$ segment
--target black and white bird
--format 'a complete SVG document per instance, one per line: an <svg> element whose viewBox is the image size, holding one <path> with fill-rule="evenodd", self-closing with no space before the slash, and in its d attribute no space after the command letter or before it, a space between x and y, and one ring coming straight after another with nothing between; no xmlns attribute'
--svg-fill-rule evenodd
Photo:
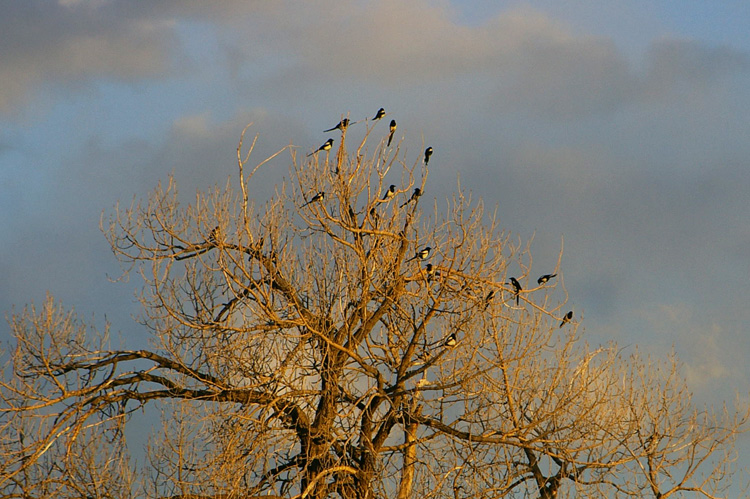
<svg viewBox="0 0 750 499"><path fill-rule="evenodd" d="M519 292L523 289L518 281L515 277L510 277L510 280L512 285L514 289L514 294L516 299L516 303L518 306L519 302Z"/></svg>
<svg viewBox="0 0 750 499"><path fill-rule="evenodd" d="M426 276L428 281L430 281L435 277L436 273L436 271L431 263L429 263L425 266L425 270Z"/></svg>
<svg viewBox="0 0 750 499"><path fill-rule="evenodd" d="M302 208L314 202L323 200L325 196L325 192L321 191L316 194L308 201L299 208Z"/></svg>
<svg viewBox="0 0 750 499"><path fill-rule="evenodd" d="M396 190L396 186L392 184L391 184L384 194L384 195L381 201L386 201L391 199L395 194Z"/></svg>
<svg viewBox="0 0 750 499"><path fill-rule="evenodd" d="M410 198L399 207L403 207L412 201L416 201L422 194L422 193L421 189L417 187L418 188L415 188Z"/></svg>
<svg viewBox="0 0 750 499"><path fill-rule="evenodd" d="M373 120L379 120L384 117L386 113L385 112L384 108L380 108L377 112Z"/></svg>
<svg viewBox="0 0 750 499"><path fill-rule="evenodd" d="M457 345L457 337L455 333L452 333L444 340L443 345L446 347L451 348Z"/></svg>
<svg viewBox="0 0 750 499"><path fill-rule="evenodd" d="M568 322L573 318L573 311L571 310L564 316L561 323L560 324L559 328L561 328Z"/></svg>
<svg viewBox="0 0 750 499"><path fill-rule="evenodd" d="M433 152L433 148L431 147L427 147L424 153L424 164L427 165L431 156Z"/></svg>
<svg viewBox="0 0 750 499"><path fill-rule="evenodd" d="M408 262L414 260L414 259L425 260L429 257L431 251L431 247L427 246L421 250L417 251L413 257L406 261Z"/></svg>
<svg viewBox="0 0 750 499"><path fill-rule="evenodd" d="M334 140L330 137L328 140L315 151L311 152L313 153L308 154L308 157L311 156L320 151L329 151L332 147Z"/></svg>
<svg viewBox="0 0 750 499"><path fill-rule="evenodd" d="M179 255L175 255L174 258L176 260L182 260L200 255L209 251L213 248L217 247L220 235L220 226L217 226L211 230L208 237L204 241L197 250L184 253Z"/></svg>
<svg viewBox="0 0 750 499"><path fill-rule="evenodd" d="M334 130L344 130L349 124L349 119L345 118L344 119L340 121L337 125L327 130L324 130L324 134L326 132L330 132Z"/></svg>
<svg viewBox="0 0 750 499"><path fill-rule="evenodd" d="M488 308L492 301L495 295L495 290L490 290L487 294L484 301L484 311Z"/></svg>
<svg viewBox="0 0 750 499"><path fill-rule="evenodd" d="M537 282L540 285L547 283L549 280L557 276L557 274L545 274L538 278Z"/></svg>
<svg viewBox="0 0 750 499"><path fill-rule="evenodd" d="M212 229L206 241L208 243L214 245L216 245L218 241L220 228L221 227L217 226L213 229Z"/></svg>
<svg viewBox="0 0 750 499"><path fill-rule="evenodd" d="M390 130L388 139L387 146L390 146L395 132L397 128L397 125L395 120L391 120L390 125Z"/></svg>

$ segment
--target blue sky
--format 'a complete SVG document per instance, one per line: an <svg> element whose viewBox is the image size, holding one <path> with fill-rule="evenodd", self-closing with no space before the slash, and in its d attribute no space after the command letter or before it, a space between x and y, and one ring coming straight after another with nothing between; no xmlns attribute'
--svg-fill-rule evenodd
<svg viewBox="0 0 750 499"><path fill-rule="evenodd" d="M173 172L184 195L225 182L234 172L235 144L244 125L253 121L259 137L258 156L292 143L305 149L322 144L323 131L349 112L353 118L372 116L381 105L395 116L408 154L417 155L425 138L435 149L429 194L440 201L454 189L457 181L497 209L504 228L524 239L533 237L534 268L553 266L564 237L563 275L570 299L592 344L614 341L662 356L674 348L699 402L748 401L750 338L750 119L750 6L747 2L609 1L451 2L445 1L207 2L170 0L156 3L110 0L5 2L0 11L0 247L2 251L0 309L41 301L47 292L101 324L106 317L127 341L143 341L146 333L134 322L136 282L110 282L120 271L99 229L100 214L147 192ZM269 175L259 191L280 178Z"/></svg>

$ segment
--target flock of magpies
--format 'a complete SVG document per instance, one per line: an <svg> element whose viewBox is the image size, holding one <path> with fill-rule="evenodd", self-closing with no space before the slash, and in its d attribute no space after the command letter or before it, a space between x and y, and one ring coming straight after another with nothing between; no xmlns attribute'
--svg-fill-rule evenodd
<svg viewBox="0 0 750 499"><path fill-rule="evenodd" d="M416 252L413 257L409 258L406 263L414 260L423 261L429 259L432 249L429 245ZM516 277L510 277L510 284L513 288L513 293L517 307L519 304L519 295L523 289ZM356 123L344 118L335 126L324 131L324 133L340 130L344 131L347 127ZM330 138L317 149L307 155L312 156L321 151L330 151L334 142L334 138ZM427 263L424 268L428 281L439 275L439 271L433 267L432 263ZM390 185L379 202L388 202L396 193L396 185ZM453 333L443 340L443 346L450 348L454 347L458 342L457 335ZM386 147L391 145L398 124L392 119L389 126L389 132ZM300 207L304 207L314 202L324 200L325 193L321 191L315 194L311 199ZM537 283L542 286L558 274L545 274L538 278ZM423 161L425 166L429 163L433 151L433 147L427 147L424 152L424 157ZM420 188L415 188L412 195L401 207L418 198L422 193ZM559 326L561 328L573 318L573 310L564 315ZM489 306L496 292L492 289L485 298L485 309ZM384 108L380 108L372 120L376 121L382 119L386 114Z"/></svg>

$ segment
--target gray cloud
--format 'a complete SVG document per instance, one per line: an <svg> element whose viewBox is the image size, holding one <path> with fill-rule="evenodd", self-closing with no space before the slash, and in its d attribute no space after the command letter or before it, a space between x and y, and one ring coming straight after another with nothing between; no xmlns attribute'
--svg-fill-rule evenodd
<svg viewBox="0 0 750 499"><path fill-rule="evenodd" d="M166 19L151 19L141 16L131 17L118 15L117 9L109 9L106 4L71 3L67 5L41 0L30 0L22 2L16 2L0 16L0 31L4 33L0 40L0 52L4 55L0 64L0 112L18 111L34 96L34 92L51 85L77 85L95 78L111 78L125 81L162 75L174 63L169 54L177 47L173 27Z"/></svg>
<svg viewBox="0 0 750 499"><path fill-rule="evenodd" d="M646 79L649 84L649 88L656 92L668 90L682 84L699 85L703 88L707 85L733 73L750 70L750 55L741 51L724 46L707 46L695 40L685 40L665 38L656 41L652 44L647 55L647 70Z"/></svg>
<svg viewBox="0 0 750 499"><path fill-rule="evenodd" d="M405 4L393 1L359 4L282 5L269 16L246 15L250 28L233 33L227 42L234 66L254 67L264 62L263 54L275 53L279 67L267 77L257 78L263 71L248 71L254 82L263 84L264 91L286 96L329 85L341 90L352 88L395 91L404 94L416 88L423 90L458 81L463 88L472 88L473 94L462 94L461 98L492 101L492 110L563 120L600 115L609 116L634 103L652 104L655 99L664 99L687 88L702 93L728 75L745 72L748 68L748 54L729 47L707 45L695 40L663 38L652 43L642 64L629 60L610 38L575 35L568 28L539 12L529 9L504 11L479 26L471 27L457 23L455 13L445 4L436 5L424 0Z"/></svg>

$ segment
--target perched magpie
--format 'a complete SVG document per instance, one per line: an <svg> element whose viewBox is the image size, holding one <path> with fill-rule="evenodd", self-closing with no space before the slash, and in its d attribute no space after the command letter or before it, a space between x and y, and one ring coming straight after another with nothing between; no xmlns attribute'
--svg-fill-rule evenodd
<svg viewBox="0 0 750 499"><path fill-rule="evenodd" d="M510 277L510 280L513 287L517 306L519 303L519 292L523 289L518 281L515 277Z"/></svg>
<svg viewBox="0 0 750 499"><path fill-rule="evenodd" d="M486 310L489 306L495 294L495 290L490 290L486 296L484 302L485 304L484 309Z"/></svg>
<svg viewBox="0 0 750 499"><path fill-rule="evenodd" d="M427 165L431 156L433 152L433 148L431 147L427 147L424 153L424 164Z"/></svg>
<svg viewBox="0 0 750 499"><path fill-rule="evenodd" d="M431 247L428 246L423 249L415 253L415 256L406 261L408 262L415 259L424 260L426 260L429 256L431 251Z"/></svg>
<svg viewBox="0 0 750 499"><path fill-rule="evenodd" d="M395 194L396 186L392 184L389 187L385 193L381 201L385 201L391 199Z"/></svg>
<svg viewBox="0 0 750 499"><path fill-rule="evenodd" d="M179 255L174 256L174 260L182 260L200 255L209 251L213 248L217 246L219 236L220 228L221 227L217 226L210 231L209 235L203 243L201 243L202 248Z"/></svg>
<svg viewBox="0 0 750 499"><path fill-rule="evenodd" d="M325 134L325 132L329 132L335 130L344 130L349 124L349 119L345 118L339 122L336 126L324 131Z"/></svg>
<svg viewBox="0 0 750 499"><path fill-rule="evenodd" d="M431 263L428 263L425 267L426 277L427 275L427 280L429 281L436 275L436 271Z"/></svg>
<svg viewBox="0 0 750 499"><path fill-rule="evenodd" d="M573 311L571 310L564 316L561 323L560 324L559 328L561 328L568 322L572 319L573 315Z"/></svg>
<svg viewBox="0 0 750 499"><path fill-rule="evenodd" d="M306 206L314 202L323 200L325 195L326 194L322 191L321 191L316 194L308 201L299 208L301 208Z"/></svg>
<svg viewBox="0 0 750 499"><path fill-rule="evenodd" d="M219 232L220 228L221 227L217 226L210 232L208 239L207 237L207 243L213 244L217 244L218 240Z"/></svg>
<svg viewBox="0 0 750 499"><path fill-rule="evenodd" d="M403 207L407 204L412 201L414 201L422 195L421 189L419 188L415 188L410 198L399 207Z"/></svg>
<svg viewBox="0 0 750 499"><path fill-rule="evenodd" d="M327 151L331 149L334 141L332 138L329 138L324 144L320 146L317 150L312 152L313 153L308 154L308 157L320 151Z"/></svg>
<svg viewBox="0 0 750 499"><path fill-rule="evenodd" d="M455 333L452 333L444 340L443 345L446 347L451 348L457 345L457 337Z"/></svg>
<svg viewBox="0 0 750 499"><path fill-rule="evenodd" d="M391 120L390 125L390 131L387 146L390 146L395 132L397 128L397 125L395 120Z"/></svg>
<svg viewBox="0 0 750 499"><path fill-rule="evenodd" d="M556 277L557 274L546 274L539 277L538 281L537 281L539 285L541 285L547 282L551 279L555 277Z"/></svg>
<svg viewBox="0 0 750 499"><path fill-rule="evenodd" d="M384 108L380 108L377 112L373 120L378 120L384 117L386 113L385 112Z"/></svg>

